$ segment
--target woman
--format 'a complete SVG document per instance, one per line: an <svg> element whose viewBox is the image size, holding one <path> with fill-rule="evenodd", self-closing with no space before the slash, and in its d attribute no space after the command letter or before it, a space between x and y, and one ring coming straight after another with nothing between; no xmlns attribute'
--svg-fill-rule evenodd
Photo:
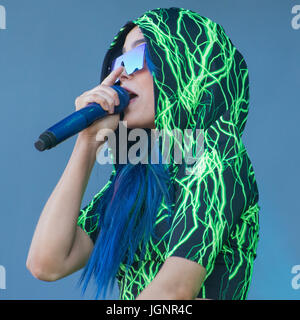
<svg viewBox="0 0 300 320"><path fill-rule="evenodd" d="M252 165L241 139L247 118L249 101L248 70L245 61L240 53L234 46L220 25L189 10L174 7L167 9L158 8L147 12L136 20L127 22L115 37L105 57L102 68L101 84L76 99L76 110L84 107L91 102L97 102L111 114L83 131L79 134L72 154L64 173L45 206L35 232L26 265L37 278L50 281L61 278L85 266L82 278L84 291L92 276L97 281L97 296L105 297L116 276L120 290L120 299L246 299L251 278L258 240L258 191ZM139 163L121 162L120 146L112 151L115 162L109 181L78 214L82 199L97 153L103 146L105 135L113 130L119 138L120 132L118 125L120 119L127 122L128 134L137 128L144 128L149 146L155 146L160 159L170 159L165 163ZM112 113L119 102L115 91L111 87L114 83L137 95L121 115ZM160 132L161 138L152 143L151 132L154 128ZM178 148L183 152L183 161L178 162L175 155ZM180 143L180 135L173 135L174 131L179 132L184 136L184 149ZM144 58L144 63L140 67L136 61L129 57ZM129 142L126 151L133 145Z"/></svg>

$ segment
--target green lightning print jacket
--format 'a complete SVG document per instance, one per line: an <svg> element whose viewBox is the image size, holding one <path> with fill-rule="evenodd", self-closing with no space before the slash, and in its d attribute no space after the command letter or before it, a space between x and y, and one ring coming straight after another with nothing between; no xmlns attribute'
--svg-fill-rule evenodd
<svg viewBox="0 0 300 320"><path fill-rule="evenodd" d="M110 64L113 58L121 54L121 49L127 34L136 24L141 29L146 40L151 59L157 70L153 76L155 103L155 125L157 130L164 132L160 141L160 147L163 151L168 137L168 155L170 159L169 167L175 186L175 210L171 225L167 224L164 204L159 208L155 228L158 240L150 239L144 260L140 258L139 251L135 254L134 262L126 272L126 265L121 263L117 278L120 290L120 299L129 300L134 299L155 277L167 257L178 256L197 262L206 268L207 274L198 296L199 298L222 299L246 299L252 274L259 236L259 219L258 190L252 164L241 138L246 124L249 104L249 83L248 70L245 60L226 34L222 26L190 10L172 7L167 9L159 8L147 12L135 20L127 22L120 30L113 40L103 62L101 81L110 73ZM107 183L80 212L78 219L78 225L89 234L95 243L97 235L96 231L99 221L97 213L97 204L111 181L111 178ZM182 163L178 164L174 158L174 148L179 146L178 135L170 134L175 131L181 132L185 142L185 156Z"/></svg>

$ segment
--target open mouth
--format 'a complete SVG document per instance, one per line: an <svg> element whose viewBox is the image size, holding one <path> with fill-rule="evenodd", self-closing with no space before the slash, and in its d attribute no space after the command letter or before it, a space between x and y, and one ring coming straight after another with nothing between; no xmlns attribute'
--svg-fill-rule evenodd
<svg viewBox="0 0 300 320"><path fill-rule="evenodd" d="M131 100L137 97L139 95L133 94L135 93L131 93L129 94L130 100Z"/></svg>

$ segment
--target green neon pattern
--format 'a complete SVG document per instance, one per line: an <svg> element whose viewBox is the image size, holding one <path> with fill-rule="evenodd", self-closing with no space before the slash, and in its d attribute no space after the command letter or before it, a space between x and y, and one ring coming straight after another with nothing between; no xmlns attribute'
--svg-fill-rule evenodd
<svg viewBox="0 0 300 320"><path fill-rule="evenodd" d="M167 223L167 215L164 200L158 211L155 228L158 239L151 238L147 246L144 260L140 257L141 247L135 255L134 262L126 272L126 264L121 264L117 279L120 289L120 300L133 300L154 279L166 259L172 256L178 256L197 262L206 268L207 276L197 297L217 299L246 299L250 285L259 236L259 216L258 191L253 167L241 138L247 120L249 103L249 78L247 65L243 57L233 44L220 25L190 10L179 8L162 9L158 8L147 12L133 22L140 27L147 41L152 61L160 71L153 75L155 100L155 126L161 133L160 148L170 159L169 167L176 189L174 210L175 214L170 227ZM82 210L79 219L79 225L91 234L99 222L95 217L86 225L95 203L100 200L102 189L93 202ZM187 152L192 152L194 163L177 164L174 158L174 148L179 146L183 154L183 159L187 160ZM174 130L179 130L183 137L186 129L191 129L184 149L177 136L173 135ZM123 27L113 41L110 50L117 46L127 29ZM197 148L199 141L203 141L204 148L200 153Z"/></svg>

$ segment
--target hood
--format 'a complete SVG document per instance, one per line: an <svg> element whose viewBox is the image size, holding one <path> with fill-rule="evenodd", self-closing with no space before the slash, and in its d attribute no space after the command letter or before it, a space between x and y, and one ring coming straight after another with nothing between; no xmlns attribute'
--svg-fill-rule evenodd
<svg viewBox="0 0 300 320"><path fill-rule="evenodd" d="M120 55L125 38L130 30L137 25L143 33L146 40L151 59L157 70L153 76L155 103L155 127L161 134L160 149L169 160L169 168L174 174L178 169L177 162L174 156L174 146L182 152L182 163L186 166L199 162L200 157L208 153L217 152L220 160L225 161L240 155L244 150L242 145L237 142L237 138L241 138L246 122L248 111L249 92L248 87L248 70L245 60L226 34L222 26L190 10L172 7L172 8L159 8L148 11L140 17L125 24L114 38L104 59L101 75L101 82L110 72L111 60ZM173 132L180 133L182 143L178 143L178 137ZM187 154L190 158L188 165Z"/></svg>

